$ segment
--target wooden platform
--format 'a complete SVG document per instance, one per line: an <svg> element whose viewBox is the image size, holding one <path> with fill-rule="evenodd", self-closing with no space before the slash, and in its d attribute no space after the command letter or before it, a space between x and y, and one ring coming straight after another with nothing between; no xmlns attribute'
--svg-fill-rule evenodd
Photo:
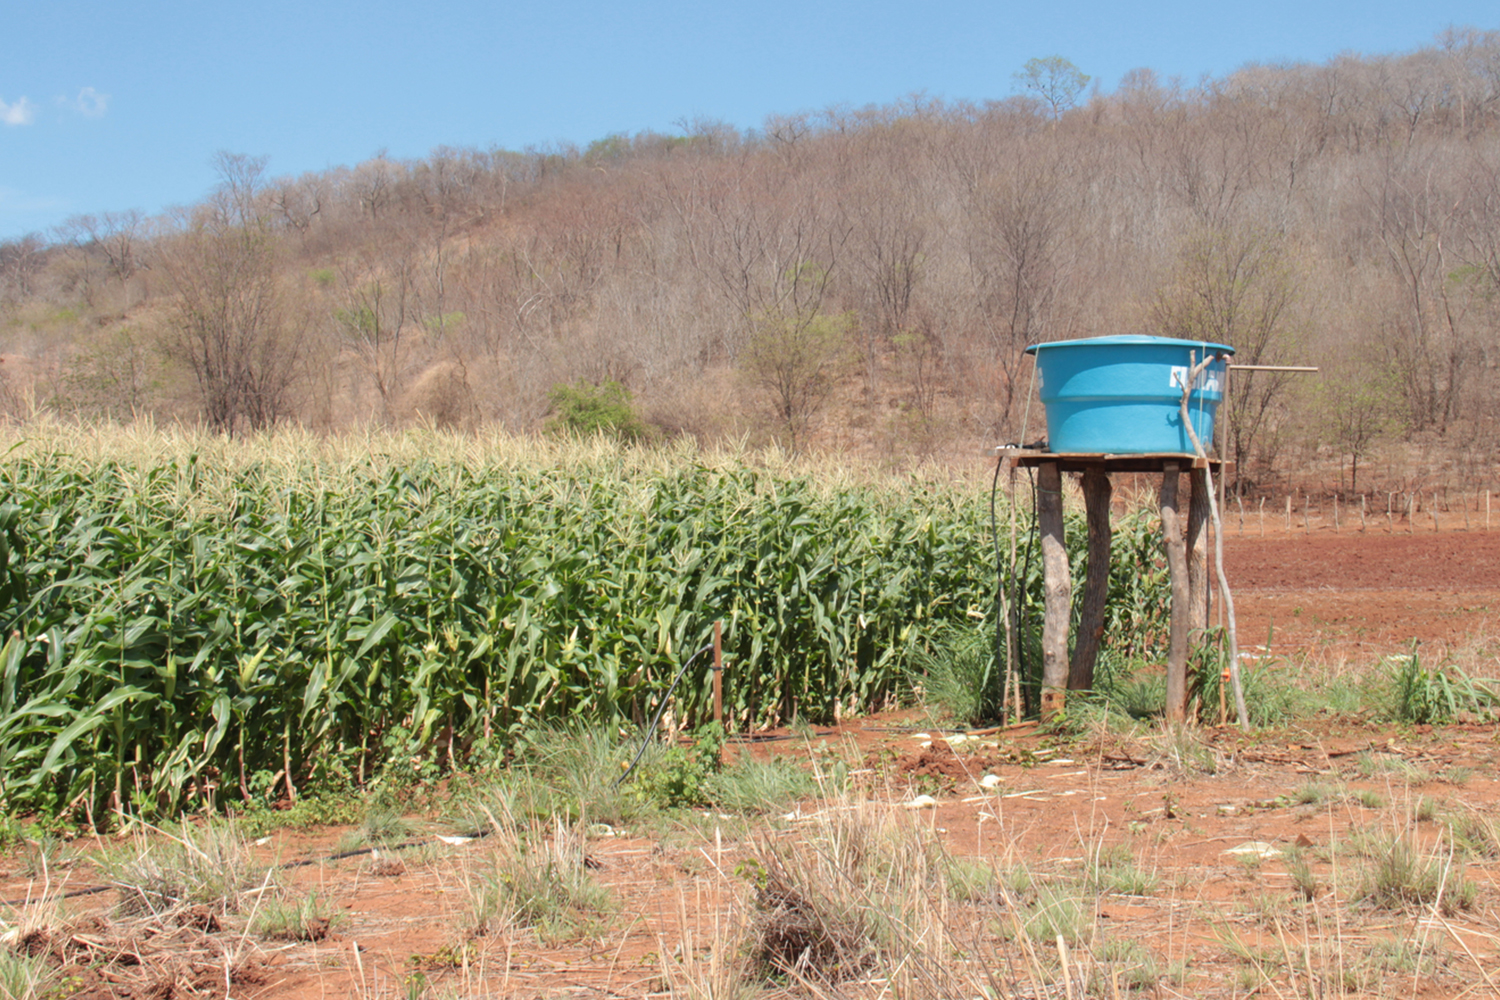
<svg viewBox="0 0 1500 1000"><path fill-rule="evenodd" d="M1191 453L1112 454L1106 453L1058 453L1036 449L1002 447L993 448L991 452L1010 467L1034 468L1046 464L1054 464L1063 472L1083 472L1091 468L1110 473L1137 473L1164 472L1169 464L1184 470L1209 468L1217 475L1226 470L1232 470L1234 463L1213 458L1206 461Z"/></svg>

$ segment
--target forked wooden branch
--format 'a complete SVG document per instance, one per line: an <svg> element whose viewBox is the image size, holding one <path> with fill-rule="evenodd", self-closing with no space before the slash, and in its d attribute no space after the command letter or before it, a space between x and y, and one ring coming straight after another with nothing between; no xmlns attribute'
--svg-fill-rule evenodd
<svg viewBox="0 0 1500 1000"><path fill-rule="evenodd" d="M1214 360L1214 355L1206 353L1201 361L1191 363L1194 354L1190 354L1190 367L1182 387L1180 410L1183 423L1198 456L1204 462L1207 491L1215 539L1215 562L1216 574L1226 613L1230 678L1234 694L1238 723L1242 729L1248 726L1248 714L1240 675L1237 642L1237 629L1234 605L1223 564L1223 533L1219 510L1215 496L1212 471L1206 451L1190 420L1189 403L1191 391L1198 378Z"/></svg>

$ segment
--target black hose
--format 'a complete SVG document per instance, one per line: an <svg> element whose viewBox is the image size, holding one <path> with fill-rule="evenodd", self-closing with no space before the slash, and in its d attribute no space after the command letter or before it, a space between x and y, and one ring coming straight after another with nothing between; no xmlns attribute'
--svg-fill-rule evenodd
<svg viewBox="0 0 1500 1000"><path fill-rule="evenodd" d="M1028 468L1028 479L1031 490L1032 521L1026 535L1026 556L1022 573L1018 576L1012 575L1012 611L1016 640L1017 671L1022 683L1022 698L1025 714L1030 714L1031 707L1026 696L1030 690L1026 668L1026 647L1022 630L1028 624L1021 597L1024 591L1024 583L1030 579L1032 561L1036 548L1036 538L1039 524L1038 497L1034 470Z"/></svg>
<svg viewBox="0 0 1500 1000"><path fill-rule="evenodd" d="M1005 641L1006 628L1004 595L1005 591L1005 568L1001 551L996 510L1000 470L1005 461L1004 457L997 457L989 504L992 539L996 565L996 589L995 606L996 628L994 648L993 671L1001 674L1000 717L1004 720L1009 690L1009 673L1002 670L1001 664L1006 661L1002 647ZM987 686L991 675L988 671L981 686L981 693Z"/></svg>
<svg viewBox="0 0 1500 1000"><path fill-rule="evenodd" d="M711 641L693 654L683 665L663 696L638 752L627 769L614 783L613 787L618 788L633 772L643 756L651 740L673 692L691 664L703 653L713 648Z"/></svg>

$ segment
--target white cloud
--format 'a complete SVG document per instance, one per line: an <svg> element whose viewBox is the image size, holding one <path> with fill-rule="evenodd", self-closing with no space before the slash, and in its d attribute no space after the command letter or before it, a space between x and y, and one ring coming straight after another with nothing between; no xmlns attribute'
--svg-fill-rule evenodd
<svg viewBox="0 0 1500 1000"><path fill-rule="evenodd" d="M86 117L101 117L106 113L111 95L99 93L95 88L86 86L81 89L75 99L69 102L69 106Z"/></svg>
<svg viewBox="0 0 1500 1000"><path fill-rule="evenodd" d="M27 98L23 96L13 103L8 103L0 99L0 122L10 126L18 126L31 124L35 115L35 105Z"/></svg>

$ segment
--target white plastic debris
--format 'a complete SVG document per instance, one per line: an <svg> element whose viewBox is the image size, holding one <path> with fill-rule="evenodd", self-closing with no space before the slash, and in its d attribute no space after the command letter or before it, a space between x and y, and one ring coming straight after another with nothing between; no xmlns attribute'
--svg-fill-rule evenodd
<svg viewBox="0 0 1500 1000"><path fill-rule="evenodd" d="M998 787L1002 784L1002 779L998 776L991 773L987 773L980 779L979 784L982 788L991 789Z"/></svg>
<svg viewBox="0 0 1500 1000"><path fill-rule="evenodd" d="M1272 844L1265 842L1251 841L1229 849L1223 853L1239 857L1255 857L1265 860L1276 858L1282 856L1283 852Z"/></svg>
<svg viewBox="0 0 1500 1000"><path fill-rule="evenodd" d="M917 796L905 804L905 807L909 809L918 809L935 808L938 802L930 795L923 794Z"/></svg>
<svg viewBox="0 0 1500 1000"><path fill-rule="evenodd" d="M473 840L475 838L463 836L457 836L437 835L437 838L444 843L453 846L460 846Z"/></svg>

